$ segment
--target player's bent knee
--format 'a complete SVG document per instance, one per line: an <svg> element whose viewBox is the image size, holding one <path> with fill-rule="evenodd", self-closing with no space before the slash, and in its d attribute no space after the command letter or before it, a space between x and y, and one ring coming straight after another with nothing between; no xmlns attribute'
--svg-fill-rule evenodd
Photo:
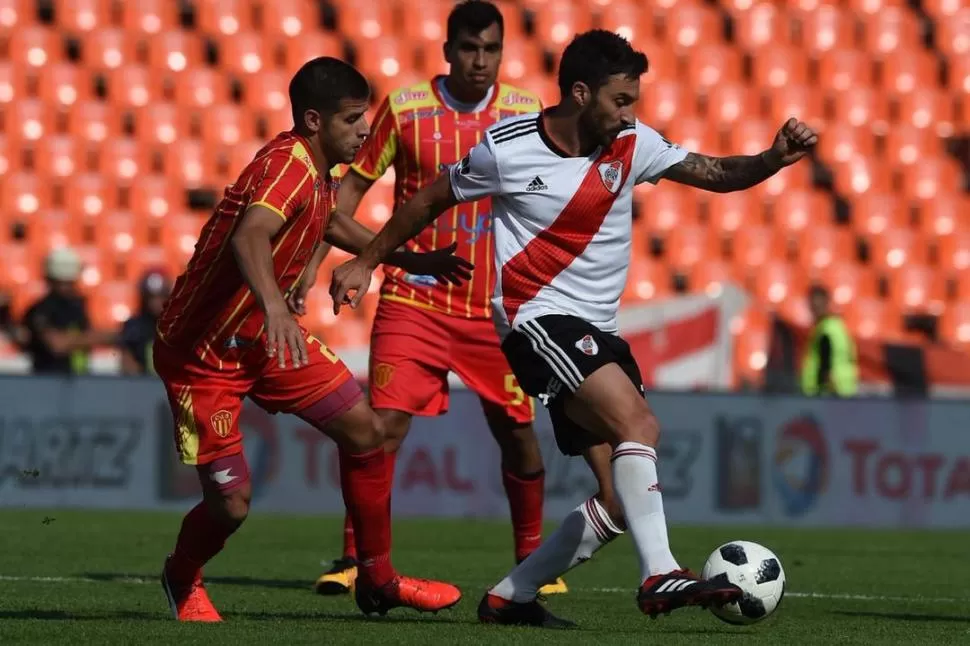
<svg viewBox="0 0 970 646"><path fill-rule="evenodd" d="M658 445L660 437L660 428L658 419L649 407L644 404L643 408L625 420L615 431L615 443L633 442L653 447Z"/></svg>
<svg viewBox="0 0 970 646"><path fill-rule="evenodd" d="M251 483L249 469L244 454L240 453L222 457L197 468L202 485L204 498L212 515L234 530L247 518L251 499Z"/></svg>
<svg viewBox="0 0 970 646"><path fill-rule="evenodd" d="M342 450L352 453L362 453L382 446L385 440L384 423L362 398L351 408L329 423L325 430L326 434L332 438Z"/></svg>
<svg viewBox="0 0 970 646"><path fill-rule="evenodd" d="M375 412L381 423L384 436L384 445L386 453L396 453L410 429L411 417L409 413L397 410L389 409L377 409Z"/></svg>

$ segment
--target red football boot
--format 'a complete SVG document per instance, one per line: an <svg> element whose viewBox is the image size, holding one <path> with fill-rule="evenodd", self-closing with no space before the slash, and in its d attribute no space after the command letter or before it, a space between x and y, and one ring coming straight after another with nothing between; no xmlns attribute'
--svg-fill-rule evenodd
<svg viewBox="0 0 970 646"><path fill-rule="evenodd" d="M364 614L376 613L383 616L392 608L407 607L423 612L437 612L454 606L462 599L462 593L456 586L443 582L396 575L390 582L379 588L370 587L361 579L357 580L355 596L357 605Z"/></svg>
<svg viewBox="0 0 970 646"><path fill-rule="evenodd" d="M200 573L189 584L179 584L172 581L168 575L168 563L171 556L167 558L162 572L161 581L173 615L178 621L193 622L221 622L222 618L213 605L206 592Z"/></svg>

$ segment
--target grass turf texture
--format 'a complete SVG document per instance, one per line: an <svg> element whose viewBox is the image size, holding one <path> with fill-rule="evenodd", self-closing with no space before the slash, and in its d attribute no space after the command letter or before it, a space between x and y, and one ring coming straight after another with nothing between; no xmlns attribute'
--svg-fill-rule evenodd
<svg viewBox="0 0 970 646"><path fill-rule="evenodd" d="M789 593L775 615L753 627L728 626L701 609L683 609L653 622L639 613L633 601L638 570L629 537L623 537L567 577L571 593L549 599L551 610L582 625L579 631L567 632L479 625L475 609L484 590L507 571L511 558L511 533L506 522L400 520L395 523L395 563L403 573L450 580L460 585L466 596L458 607L435 616L398 609L382 619L363 619L349 597L325 598L314 595L309 586L321 571L320 560L338 556L341 527L338 519L255 514L206 570L209 593L227 621L220 625L181 625L171 619L157 578L164 556L171 547L181 517L155 513L2 510L0 518L0 643L129 643L524 644L722 644L970 644L970 621L967 555L970 532L927 533L738 528L672 528L671 540L680 562L699 571L708 552L726 540L746 539L764 543L779 555L787 572Z"/></svg>

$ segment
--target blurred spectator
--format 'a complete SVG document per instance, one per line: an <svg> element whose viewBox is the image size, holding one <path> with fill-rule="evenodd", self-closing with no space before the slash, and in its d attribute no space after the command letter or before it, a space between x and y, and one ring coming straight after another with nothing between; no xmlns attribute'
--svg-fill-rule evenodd
<svg viewBox="0 0 970 646"><path fill-rule="evenodd" d="M84 297L76 290L76 283L81 271L81 262L76 252L69 248L57 248L48 255L45 262L45 274L48 284L48 293L29 308L24 317L24 334L23 345L33 361L33 372L40 374L81 374L88 372L89 354L94 346L113 343L114 335L91 330Z"/></svg>
<svg viewBox="0 0 970 646"><path fill-rule="evenodd" d="M154 374L151 356L152 345L154 338L157 319L171 290L171 283L165 275L158 271L148 271L139 283L140 308L138 313L126 321L121 331L122 371L126 375L145 374Z"/></svg>
<svg viewBox="0 0 970 646"><path fill-rule="evenodd" d="M850 397L856 394L858 387L858 367L855 343L842 319L830 310L830 299L827 290L823 287L816 285L809 290L809 306L814 320L814 324L802 364L802 374L801 383L803 393L808 396L831 395L842 397Z"/></svg>

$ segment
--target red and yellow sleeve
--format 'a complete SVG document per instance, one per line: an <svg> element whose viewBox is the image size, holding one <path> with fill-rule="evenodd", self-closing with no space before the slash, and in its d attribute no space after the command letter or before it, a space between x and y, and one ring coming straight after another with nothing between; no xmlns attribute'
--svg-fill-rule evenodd
<svg viewBox="0 0 970 646"><path fill-rule="evenodd" d="M300 211L307 203L312 194L314 180L312 169L290 151L281 151L267 156L260 178L255 188L250 206L262 206L275 212L285 221Z"/></svg>
<svg viewBox="0 0 970 646"><path fill-rule="evenodd" d="M355 172L368 179L375 180L382 176L391 165L397 152L397 130L396 119L390 106L389 96L383 101L378 110L368 138L359 152L355 161L351 166Z"/></svg>

